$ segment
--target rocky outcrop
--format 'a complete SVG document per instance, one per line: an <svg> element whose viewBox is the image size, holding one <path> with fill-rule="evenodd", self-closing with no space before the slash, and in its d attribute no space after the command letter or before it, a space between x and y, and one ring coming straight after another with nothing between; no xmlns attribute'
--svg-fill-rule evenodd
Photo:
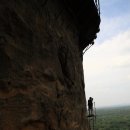
<svg viewBox="0 0 130 130"><path fill-rule="evenodd" d="M98 31L99 22L100 20L94 5L92 7L89 0L85 0L90 4L85 4L92 9L83 7L85 5L77 0L75 6L72 1L66 0L12 0L14 1L6 0L1 0L0 3L0 130L89 130L86 114L86 103L84 89L84 84L82 64L82 50L91 42ZM92 10L94 15L91 16L91 11ZM75 12L77 8L80 12Z"/></svg>

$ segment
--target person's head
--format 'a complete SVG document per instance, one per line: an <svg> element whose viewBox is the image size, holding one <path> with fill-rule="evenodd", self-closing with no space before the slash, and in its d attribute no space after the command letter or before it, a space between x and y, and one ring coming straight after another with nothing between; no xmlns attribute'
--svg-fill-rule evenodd
<svg viewBox="0 0 130 130"><path fill-rule="evenodd" d="M88 98L91 100L93 100L93 98L91 97Z"/></svg>

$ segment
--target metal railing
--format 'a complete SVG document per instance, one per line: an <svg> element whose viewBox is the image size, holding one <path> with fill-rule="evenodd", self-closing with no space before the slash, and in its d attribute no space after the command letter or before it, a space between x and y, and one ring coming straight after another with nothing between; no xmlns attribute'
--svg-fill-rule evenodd
<svg viewBox="0 0 130 130"><path fill-rule="evenodd" d="M100 4L99 0L94 0L95 4L96 8L97 6L98 13L100 16Z"/></svg>

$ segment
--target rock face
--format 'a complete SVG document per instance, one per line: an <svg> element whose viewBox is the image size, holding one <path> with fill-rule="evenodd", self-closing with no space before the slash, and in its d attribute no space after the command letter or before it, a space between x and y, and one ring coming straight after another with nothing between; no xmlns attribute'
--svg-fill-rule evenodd
<svg viewBox="0 0 130 130"><path fill-rule="evenodd" d="M95 6L88 1L92 0L86 0L86 7L84 4L84 0L80 4L78 0L74 3L70 0L1 0L0 3L0 130L89 130L86 114L86 104L84 88L84 84L82 64L82 50L94 39L99 27L100 19L97 13Z"/></svg>

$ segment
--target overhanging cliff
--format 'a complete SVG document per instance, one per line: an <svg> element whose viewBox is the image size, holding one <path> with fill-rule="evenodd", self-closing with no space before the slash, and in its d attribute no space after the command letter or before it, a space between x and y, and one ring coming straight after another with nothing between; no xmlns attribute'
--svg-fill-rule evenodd
<svg viewBox="0 0 130 130"><path fill-rule="evenodd" d="M93 41L99 29L100 18L96 6L92 0L75 0L75 3L71 0L15 0L11 1L7 0L1 0L0 3L0 129L3 130L89 130L86 114L86 104L84 88L84 84L81 52L82 54L83 49Z"/></svg>
<svg viewBox="0 0 130 130"><path fill-rule="evenodd" d="M72 17L73 19L74 17L74 22L77 26L77 27L79 34L79 43L80 49L81 51L85 49L88 45L92 43L95 38L96 40L96 33L98 33L100 29L99 30L100 20L100 5L99 0L75 0L75 2L74 2L71 0L64 0L64 2L66 6L67 7L69 12Z"/></svg>

